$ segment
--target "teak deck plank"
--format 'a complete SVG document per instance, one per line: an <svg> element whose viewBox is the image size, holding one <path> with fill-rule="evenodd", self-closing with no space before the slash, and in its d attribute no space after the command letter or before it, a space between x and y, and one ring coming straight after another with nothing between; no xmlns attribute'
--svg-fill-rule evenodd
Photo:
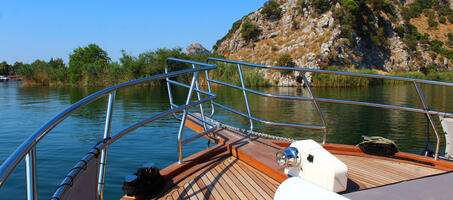
<svg viewBox="0 0 453 200"><path fill-rule="evenodd" d="M231 174L231 170L230 172L231 165L227 165L224 163L220 163L219 165L222 170L225 171L225 177L230 178L228 179L232 180L232 184L230 185L236 186L238 187L242 194L246 195L246 199L256 199L249 191L243 183L236 177L232 175Z"/></svg>
<svg viewBox="0 0 453 200"><path fill-rule="evenodd" d="M259 198L260 196L265 199L272 199L273 195L271 193L272 197L267 194L256 181L252 180L248 174L242 170L238 169L239 168L237 164L236 164L232 166L233 170L233 171L237 172L238 175L243 177L248 184L250 184L252 188L256 189L255 190L259 195L255 197L257 197Z"/></svg>
<svg viewBox="0 0 453 200"><path fill-rule="evenodd" d="M184 199L271 199L280 183L287 178L282 169L275 160L275 153L290 144L282 142L276 143L265 139L247 135L239 131L227 128L218 128L214 132L221 138L215 148L206 149L213 155L198 160L194 166L199 166L195 170L190 166L179 174L167 169L169 177L178 177L170 179L177 185L169 186L166 195L160 198ZM362 153L356 146L329 144L323 146L348 166L349 179L356 184L353 188L348 188L348 192L380 186L414 179L445 172L453 169L453 164L441 161L433 161L429 159L410 155L406 153L400 153L396 155L402 159L374 156ZM194 121L190 122L186 121L186 126L192 129L202 126ZM195 155L186 161L197 160ZM178 169L178 165L172 165L174 169ZM416 159L420 162L412 162Z"/></svg>
<svg viewBox="0 0 453 200"><path fill-rule="evenodd" d="M221 176L221 179L225 180L225 181L228 185L234 192L234 194L236 194L239 199L246 199L246 197L244 193L241 190L238 185L237 185L228 177L226 173L222 173L226 175L225 176ZM221 172L225 172L220 168L220 165L218 165L215 169L219 175Z"/></svg>
<svg viewBox="0 0 453 200"><path fill-rule="evenodd" d="M224 188L227 193L231 198L232 199L236 199L240 198L235 194L235 192L225 180L223 176L221 176L222 172L220 171L218 171L218 167L217 166L213 168L213 173L217 174L218 180L221 187Z"/></svg>
<svg viewBox="0 0 453 200"><path fill-rule="evenodd" d="M266 187L267 184L276 186L279 183L274 180L270 181L264 177L258 178L260 176L267 176L251 167L247 167L247 164L233 157L230 157L213 164L188 177L175 186L163 196L159 199L196 199L200 200L209 199L272 199L276 189L275 187Z"/></svg>
<svg viewBox="0 0 453 200"><path fill-rule="evenodd" d="M336 154L334 155L348 166L348 173L350 179L358 182L364 184L368 188L390 184L432 175L442 173L446 171L405 163L399 162L391 160L384 160L375 158L371 158L348 155L340 155Z"/></svg>
<svg viewBox="0 0 453 200"><path fill-rule="evenodd" d="M270 191L273 190L266 185L268 184L266 184L260 180L260 179L256 177L254 173L250 171L246 168L244 170L244 167L239 165L237 165L236 168L241 173L243 173L250 177L254 183L255 182L257 184L261 191L262 193L263 191L262 195L267 195L266 199L267 198L272 199L272 198L274 194Z"/></svg>

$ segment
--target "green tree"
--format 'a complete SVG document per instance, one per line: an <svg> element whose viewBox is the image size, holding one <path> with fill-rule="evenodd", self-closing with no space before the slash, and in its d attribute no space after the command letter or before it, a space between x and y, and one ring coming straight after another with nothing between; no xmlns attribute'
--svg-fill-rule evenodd
<svg viewBox="0 0 453 200"><path fill-rule="evenodd" d="M71 83L76 83L82 78L83 70L87 70L88 66L94 66L94 65L98 66L102 69L106 68L111 60L108 56L107 52L102 49L96 44L90 44L84 48L80 47L76 48L70 56L69 61L69 69L70 79ZM87 65L87 68L83 66Z"/></svg>
<svg viewBox="0 0 453 200"><path fill-rule="evenodd" d="M245 18L243 23L241 31L242 37L244 40L248 41L257 37L261 32L262 31L260 27L255 23L251 22L249 18Z"/></svg>
<svg viewBox="0 0 453 200"><path fill-rule="evenodd" d="M5 61L4 60L1 64L0 62L0 75L9 75L10 71L12 70L12 66L10 65Z"/></svg>
<svg viewBox="0 0 453 200"><path fill-rule="evenodd" d="M281 10L280 5L277 1L273 0L268 0L270 1L265 2L262 11L261 9L261 14L263 14L264 15L266 19L279 19L281 16Z"/></svg>
<svg viewBox="0 0 453 200"><path fill-rule="evenodd" d="M315 10L317 13L321 13L325 11L329 8L329 0L310 0L311 3L315 9Z"/></svg>
<svg viewBox="0 0 453 200"><path fill-rule="evenodd" d="M292 67L296 66L295 65L295 63L294 63L292 58L291 55L287 54L284 54L280 56L277 60L277 66Z"/></svg>
<svg viewBox="0 0 453 200"><path fill-rule="evenodd" d="M13 65L12 67L13 75L17 75L17 73L24 64L22 62L18 62L16 61Z"/></svg>
<svg viewBox="0 0 453 200"><path fill-rule="evenodd" d="M439 22L443 24L447 23L446 22L446 18L443 16L439 16L438 19Z"/></svg>

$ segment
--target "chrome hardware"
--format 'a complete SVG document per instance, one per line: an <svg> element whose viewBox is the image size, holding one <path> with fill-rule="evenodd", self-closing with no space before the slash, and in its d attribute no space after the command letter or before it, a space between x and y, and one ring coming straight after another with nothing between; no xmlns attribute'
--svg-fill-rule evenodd
<svg viewBox="0 0 453 200"><path fill-rule="evenodd" d="M285 150L277 152L276 155L277 162L280 166L289 167L295 167L299 165L300 165L301 161L300 155L297 148L293 147L289 147L285 149Z"/></svg>

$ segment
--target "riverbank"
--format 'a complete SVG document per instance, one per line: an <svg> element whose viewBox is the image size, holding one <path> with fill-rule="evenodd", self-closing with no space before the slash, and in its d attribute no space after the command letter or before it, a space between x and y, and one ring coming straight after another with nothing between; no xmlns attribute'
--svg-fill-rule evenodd
<svg viewBox="0 0 453 200"><path fill-rule="evenodd" d="M22 77L26 86L67 86L90 87L105 87L129 81L164 73L167 64L169 71L174 71L191 68L192 66L188 64L176 63L166 63L166 58L171 57L201 62L205 62L208 57L214 57L223 58L223 55L213 54L203 54L189 55L183 52L181 48L167 49L159 49L142 53L137 56L130 55L123 51L119 62L113 62L101 48L96 45L92 44L85 47L80 47L74 50L70 57L69 66L66 66L62 59L51 59L49 62L38 60L30 64L21 65L12 70ZM391 84L401 84L406 82L398 81L366 78L346 76L316 73L312 73L312 85L315 87L366 87L374 85ZM433 80L449 82L453 82L453 71L437 71L435 66L428 66L419 72L405 72L397 73L393 72L389 73L367 69L343 69L337 66L330 66L328 70L344 71L371 74L379 74ZM237 85L241 85L236 65L221 63L217 63L218 68L210 72L210 78ZM246 86L273 86L275 81L266 79L258 69L247 67L243 69L243 75ZM191 79L190 75L175 77L178 81L188 83ZM148 84L148 86L158 86L166 83L162 80ZM201 83L205 82L204 72L200 76Z"/></svg>
<svg viewBox="0 0 453 200"><path fill-rule="evenodd" d="M316 73L313 73L312 80L312 85L315 87L367 87L375 85L386 85L405 84L409 82L405 81L371 78L357 77L337 75ZM426 73L418 72L386 72L367 69L355 69L339 70L339 68L335 66L329 68L329 70L351 72L361 73L368 74L378 74L382 75L403 77L429 80L447 82L453 82L453 71L444 71L440 72L436 71L430 71Z"/></svg>
<svg viewBox="0 0 453 200"><path fill-rule="evenodd" d="M121 77L114 75L120 72L111 73L111 71L117 71L115 70L109 70L110 73L100 74L96 76L84 76L78 83L72 83L68 81L62 81L52 78L50 74L44 73L38 73L31 77L24 77L23 84L26 86L49 86L56 87L67 86L90 87L105 87L145 77L138 77L125 75ZM321 88L326 87L338 88L357 87L368 87L376 85L386 85L405 84L409 82L404 81L368 78L326 74L316 73L312 73L312 86ZM370 74L378 74L392 76L404 77L430 80L446 82L453 82L453 71L436 72L432 72L425 74L421 72L402 72L398 73L394 72L388 73L380 71L375 71L367 69L361 69L359 70L353 69L338 71L343 71ZM221 81L237 85L241 85L236 66L226 65L220 65L218 69L214 70L210 73L210 78ZM271 82L263 77L257 69L244 68L243 74L245 85L249 86L266 87L273 86ZM166 83L160 81L155 81L143 86L160 86ZM188 83L190 79L187 77L179 77L179 81ZM200 84L204 85L205 75L200 73ZM125 71L123 68L118 71Z"/></svg>

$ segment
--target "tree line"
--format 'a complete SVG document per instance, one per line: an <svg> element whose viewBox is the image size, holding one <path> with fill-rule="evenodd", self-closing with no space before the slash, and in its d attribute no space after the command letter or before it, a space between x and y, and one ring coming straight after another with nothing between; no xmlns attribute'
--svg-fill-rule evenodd
<svg viewBox="0 0 453 200"><path fill-rule="evenodd" d="M65 64L62 58L50 59L49 61L37 60L29 64L24 64L17 62L13 65L8 65L6 62L0 63L0 74L20 75L24 80L25 84L30 85L67 85L90 86L106 86L159 74L164 73L164 66L166 58L172 57L197 61L204 62L207 57L223 57L216 54L190 55L185 54L181 48L168 49L164 48L145 52L135 56L128 54L123 50L119 62L114 62L102 48L95 44L90 44L84 47L77 47L69 56L69 63ZM171 71L185 69L191 67L183 64L169 63L169 67ZM180 77L184 81L189 80L188 77Z"/></svg>

